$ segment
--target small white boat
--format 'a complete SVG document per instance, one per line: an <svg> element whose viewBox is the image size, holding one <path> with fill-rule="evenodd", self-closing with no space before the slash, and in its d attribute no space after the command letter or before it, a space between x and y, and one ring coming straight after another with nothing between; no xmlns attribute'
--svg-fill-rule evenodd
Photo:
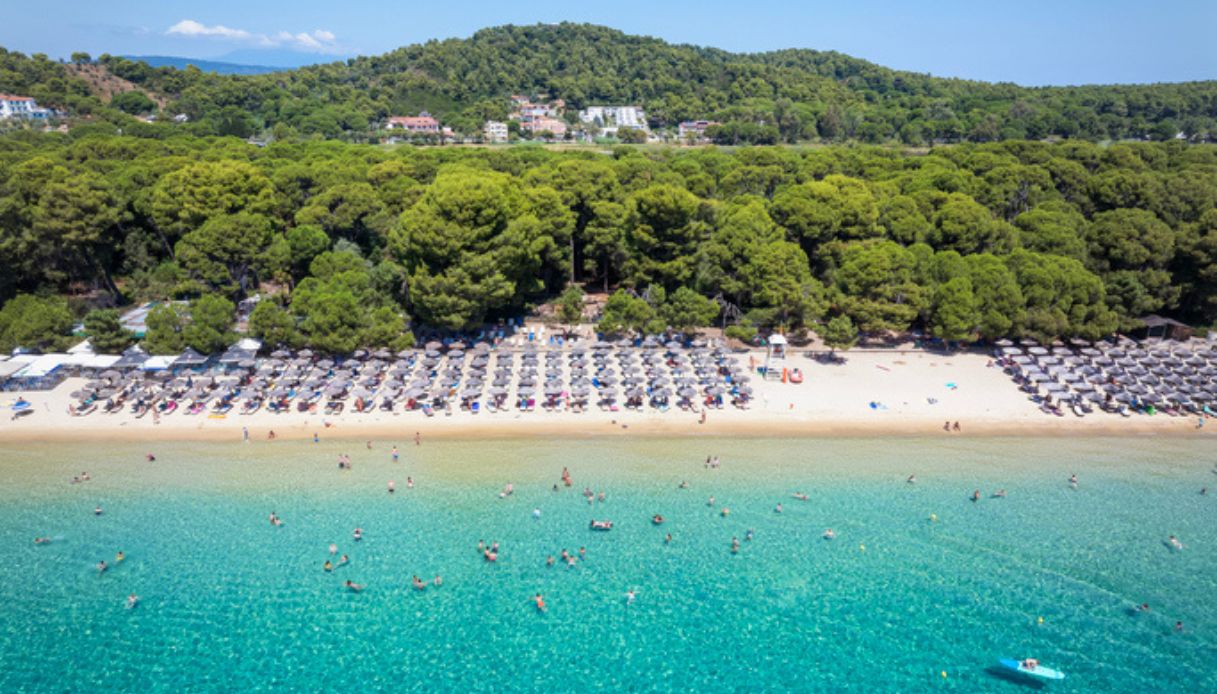
<svg viewBox="0 0 1217 694"><path fill-rule="evenodd" d="M1001 659L997 662L1003 669L1039 680L1062 680L1066 677L1064 673L1041 665L1037 659L1028 658L1023 660Z"/></svg>

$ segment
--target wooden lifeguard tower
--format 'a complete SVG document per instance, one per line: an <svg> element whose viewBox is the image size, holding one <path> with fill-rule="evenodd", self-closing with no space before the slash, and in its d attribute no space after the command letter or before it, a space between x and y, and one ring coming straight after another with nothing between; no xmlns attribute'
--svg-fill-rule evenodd
<svg viewBox="0 0 1217 694"><path fill-rule="evenodd" d="M765 380L780 380L782 376L782 370L787 354L787 340L782 334L772 334L767 341L767 354L763 372Z"/></svg>

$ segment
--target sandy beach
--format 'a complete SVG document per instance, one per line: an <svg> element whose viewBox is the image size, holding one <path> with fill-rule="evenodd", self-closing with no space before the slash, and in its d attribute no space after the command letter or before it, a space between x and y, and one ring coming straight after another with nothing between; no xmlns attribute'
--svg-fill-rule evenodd
<svg viewBox="0 0 1217 694"><path fill-rule="evenodd" d="M745 411L729 406L708 412L705 423L699 423L700 413L677 410L607 411L593 408L581 413L562 411L485 411L475 414L458 410L429 418L420 412L348 412L335 416L295 412L276 414L264 409L249 415L232 412L226 415L172 413L156 420L150 415L137 419L130 411L74 417L69 414L70 393L82 387L84 379L68 379L51 391L21 393L33 404L34 414L14 420L7 416L0 419L0 442L71 440L77 441L238 440L247 428L251 439L264 440L273 429L277 438L300 439L314 436L406 441L414 436L467 438L560 436L797 436L878 436L940 433L944 436L1119 434L1207 435L1214 427L1197 428L1194 418L1135 415L1128 418L1098 411L1083 417L1046 415L983 353L942 354L920 350L854 350L842 354L844 363L825 365L798 352L784 364L802 369L806 379L801 385L754 378L755 399ZM944 422L960 422L960 432L943 432ZM764 362L763 351L739 356ZM0 399L0 405L16 399L14 392Z"/></svg>

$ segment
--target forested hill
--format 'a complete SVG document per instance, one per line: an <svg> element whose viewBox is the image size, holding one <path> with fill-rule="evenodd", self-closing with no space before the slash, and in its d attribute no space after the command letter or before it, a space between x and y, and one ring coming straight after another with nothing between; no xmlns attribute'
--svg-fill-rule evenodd
<svg viewBox="0 0 1217 694"><path fill-rule="evenodd" d="M199 134L247 134L277 126L303 134L359 140L384 116L428 110L459 132L476 133L485 119L506 117L508 95L544 93L576 109L592 103L630 103L645 106L654 127L670 126L682 120L705 118L722 122L742 144L824 140L897 141L907 144L1071 137L1095 140L1122 139L1217 139L1217 81L1147 85L1034 88L935 77L892 70L834 52L798 49L755 54L738 54L630 35L600 26L566 23L557 25L505 26L482 30L471 37L411 45L383 55L263 75L221 75L151 66L105 55L99 60L108 70L154 96L169 98L169 109L192 116L188 129ZM0 52L0 91L31 94L47 104L116 118L69 69L52 61Z"/></svg>

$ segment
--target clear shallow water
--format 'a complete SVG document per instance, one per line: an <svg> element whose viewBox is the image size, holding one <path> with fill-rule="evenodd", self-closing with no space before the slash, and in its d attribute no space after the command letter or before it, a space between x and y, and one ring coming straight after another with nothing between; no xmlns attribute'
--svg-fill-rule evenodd
<svg viewBox="0 0 1217 694"><path fill-rule="evenodd" d="M426 442L417 449L402 437L402 463L391 464L386 441L369 453L361 442L214 444L156 444L157 463L143 462L146 447L125 445L11 447L0 450L0 540L8 559L0 565L0 691L180 690L633 691L1026 691L985 671L1000 657L1034 657L1069 674L1053 691L1217 691L1217 477L1211 473L1215 449L1205 441L1156 439L620 440ZM583 546L588 558L574 569L545 567L545 556ZM330 541L352 557L352 565L324 573ZM478 539L501 542L501 558L491 566L474 550ZM418 593L409 584L413 574L444 577L444 586ZM129 558L101 576L93 567L122 549ZM551 492L564 463L574 475L574 488ZM732 556L729 542L750 528L756 536ZM585 485L608 496L590 508L580 493ZM587 530L592 517L615 521L609 534ZM1173 532L1188 548L1172 554L1162 541ZM346 450L356 469L337 471L334 457ZM721 455L723 468L706 471L701 464L707 454ZM539 615L528 598L540 591L550 609ZM369 586L357 596L342 589L346 578ZM1148 601L1153 613L1134 618L1127 608ZM123 608L130 591L143 597L138 609ZM50 546L34 546L36 534L58 537ZM272 509L286 522L280 529L266 522ZM517 492L504 500L497 493L510 480ZM1076 492L1065 481L1075 470L1081 478ZM660 529L648 521L655 512L668 518ZM366 533L360 544L349 539L356 525ZM82 469L93 481L67 484ZM810 494L808 503L789 498L796 489ZM967 498L976 487L987 497L975 504ZM639 590L635 604L624 604L628 588ZM838 539L820 539L829 526Z"/></svg>

